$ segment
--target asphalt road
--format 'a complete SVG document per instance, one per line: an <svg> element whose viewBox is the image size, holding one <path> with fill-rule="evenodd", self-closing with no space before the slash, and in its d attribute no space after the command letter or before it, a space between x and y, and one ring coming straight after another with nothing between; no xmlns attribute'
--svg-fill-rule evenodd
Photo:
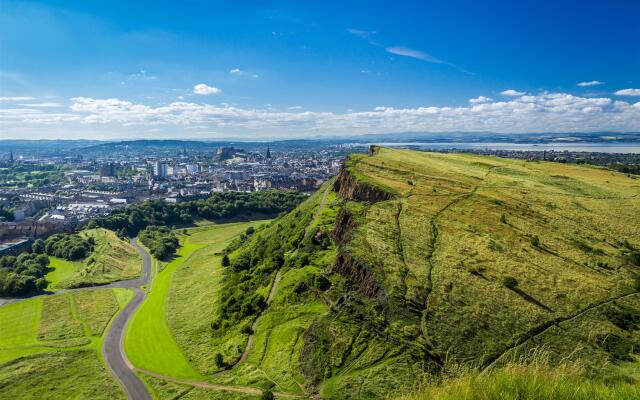
<svg viewBox="0 0 640 400"><path fill-rule="evenodd" d="M140 253L143 257L144 267L144 272L142 277L132 280L116 282L107 287L133 288L135 293L133 298L117 316L110 325L104 339L102 353L106 364L116 378L124 389L129 399L134 400L153 400L145 384L137 377L133 371L133 367L126 357L123 346L125 331L128 322L136 310L146 297L146 293L136 288L147 283L149 279L151 270L151 257L145 250L141 248L134 239L130 242Z"/></svg>

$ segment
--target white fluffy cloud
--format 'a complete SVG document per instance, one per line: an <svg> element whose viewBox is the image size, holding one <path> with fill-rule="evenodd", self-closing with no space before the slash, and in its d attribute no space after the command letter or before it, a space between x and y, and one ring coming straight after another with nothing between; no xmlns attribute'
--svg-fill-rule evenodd
<svg viewBox="0 0 640 400"><path fill-rule="evenodd" d="M526 94L527 93L517 91L513 89L509 89L501 92L500 94L506 96L522 96Z"/></svg>
<svg viewBox="0 0 640 400"><path fill-rule="evenodd" d="M217 94L221 93L221 90L215 87L202 83L201 83L194 86L193 91L194 94L203 95L208 95Z"/></svg>
<svg viewBox="0 0 640 400"><path fill-rule="evenodd" d="M604 82L593 80L594 81L589 81L581 82L577 83L577 86L584 87L596 86L604 84Z"/></svg>
<svg viewBox="0 0 640 400"><path fill-rule="evenodd" d="M629 89L625 89L619 90L615 92L616 95L625 96L640 96L640 89L630 88Z"/></svg>
<svg viewBox="0 0 640 400"><path fill-rule="evenodd" d="M522 95L499 102L483 95L469 100L469 106L451 107L428 106L409 108L377 107L373 110L343 113L306 111L295 108L283 111L270 108L244 108L228 105L216 105L182 101L153 106L120 99L99 99L84 97L71 98L71 106L51 112L47 109L27 107L0 108L0 127L9 134L33 125L33 132L38 132L38 125L56 126L60 132L116 132L120 135L130 135L156 128L154 136L176 137L181 135L210 137L213 131L220 137L303 137L307 135L332 135L401 132L405 131L418 132L489 131L501 133L536 132L582 132L607 131L621 132L640 131L640 102L631 103L606 97L583 97L565 93L542 92L537 94Z"/></svg>
<svg viewBox="0 0 640 400"><path fill-rule="evenodd" d="M230 70L229 73L235 75L239 75L243 74L243 71L238 68L234 68Z"/></svg>
<svg viewBox="0 0 640 400"><path fill-rule="evenodd" d="M470 99L469 102L472 104L480 104L489 102L493 101L493 99L488 97L482 96L478 96L480 97Z"/></svg>

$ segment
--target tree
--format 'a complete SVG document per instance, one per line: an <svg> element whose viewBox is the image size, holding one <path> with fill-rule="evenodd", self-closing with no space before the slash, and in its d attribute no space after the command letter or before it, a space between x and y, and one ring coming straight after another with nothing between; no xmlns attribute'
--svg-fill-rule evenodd
<svg viewBox="0 0 640 400"><path fill-rule="evenodd" d="M222 258L221 264L223 267L227 267L230 266L230 261L228 255L225 254Z"/></svg>
<svg viewBox="0 0 640 400"><path fill-rule="evenodd" d="M40 239L38 239L34 241L31 247L33 252L37 254L41 254L44 253L45 249L45 244L44 240Z"/></svg>

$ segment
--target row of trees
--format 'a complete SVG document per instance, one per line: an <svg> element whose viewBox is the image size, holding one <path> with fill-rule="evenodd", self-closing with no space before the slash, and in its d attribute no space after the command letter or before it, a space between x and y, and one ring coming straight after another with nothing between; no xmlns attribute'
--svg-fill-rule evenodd
<svg viewBox="0 0 640 400"><path fill-rule="evenodd" d="M12 296L25 295L35 291L43 290L47 285L44 275L46 274L49 261L48 257L44 254L28 253L25 252L16 257L14 256L6 256L0 257L0 296Z"/></svg>
<svg viewBox="0 0 640 400"><path fill-rule="evenodd" d="M196 218L201 218L213 220L230 219L240 216L246 216L255 213L274 215L291 210L304 200L305 195L297 192L285 192L277 190L268 190L247 193L243 192L234 192L214 193L208 199L172 204L161 201L149 201L132 205L123 209L115 211L109 216L98 218L90 222L89 228L102 227L116 231L122 234L133 236L148 226L170 226L191 223Z"/></svg>

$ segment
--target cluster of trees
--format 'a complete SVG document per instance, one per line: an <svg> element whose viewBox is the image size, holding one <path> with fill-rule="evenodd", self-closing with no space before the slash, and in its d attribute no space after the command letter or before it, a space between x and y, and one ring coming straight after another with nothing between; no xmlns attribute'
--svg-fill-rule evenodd
<svg viewBox="0 0 640 400"><path fill-rule="evenodd" d="M25 252L16 257L14 256L6 256L0 257L0 296L12 296L23 295L46 288L47 283L44 277L46 273L49 260L47 256L43 254L29 253Z"/></svg>
<svg viewBox="0 0 640 400"><path fill-rule="evenodd" d="M32 245L32 251L37 254L44 254L73 261L84 259L92 251L95 244L92 237L85 239L78 234L60 233L51 236L45 240L37 239Z"/></svg>
<svg viewBox="0 0 640 400"><path fill-rule="evenodd" d="M169 226L190 223L196 218L202 218L214 220L234 218L240 215L244 216L256 213L275 215L282 212L289 212L305 199L306 195L296 192L287 192L276 190L267 190L247 193L243 192L234 192L214 193L208 199L172 204L161 201L149 201L132 205L120 210L115 211L109 216L95 219L90 222L89 228L102 227L116 231L123 235L134 236L148 226Z"/></svg>
<svg viewBox="0 0 640 400"><path fill-rule="evenodd" d="M158 259L165 260L172 256L179 246L179 241L173 232L169 228L162 226L150 226L139 232L140 241L147 247L152 255Z"/></svg>

